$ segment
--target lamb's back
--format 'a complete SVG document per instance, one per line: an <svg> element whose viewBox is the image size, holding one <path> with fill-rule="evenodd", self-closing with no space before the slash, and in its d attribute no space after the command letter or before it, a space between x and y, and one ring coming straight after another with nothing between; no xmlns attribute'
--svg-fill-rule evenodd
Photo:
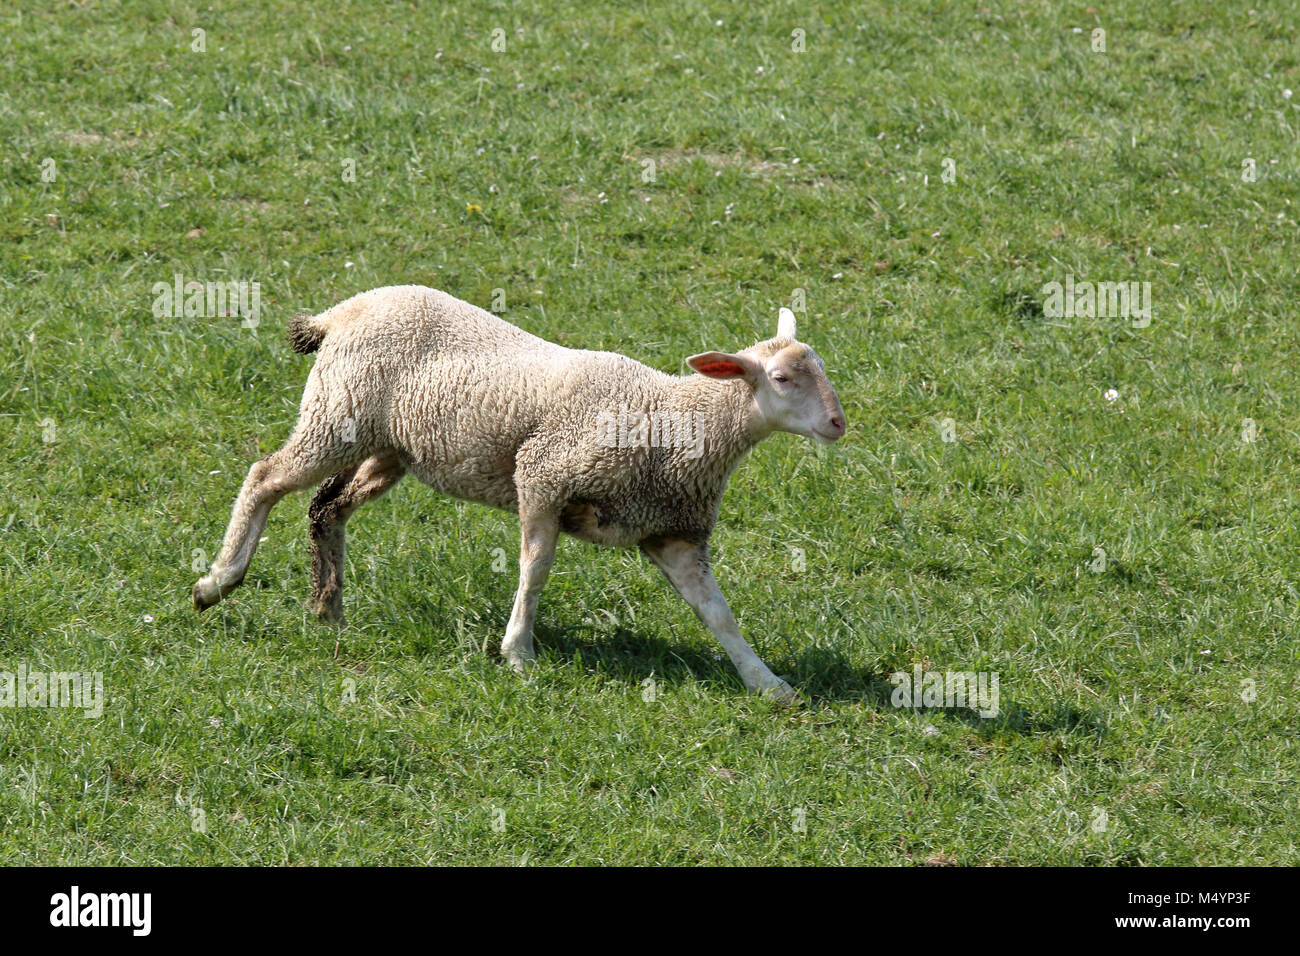
<svg viewBox="0 0 1300 956"><path fill-rule="evenodd" d="M484 310L442 291L422 286L409 285L384 287L359 294L327 310L319 319L328 331L323 348L334 350L353 350L359 348L383 355L391 365L410 365L430 355L450 351L464 355L556 347Z"/></svg>

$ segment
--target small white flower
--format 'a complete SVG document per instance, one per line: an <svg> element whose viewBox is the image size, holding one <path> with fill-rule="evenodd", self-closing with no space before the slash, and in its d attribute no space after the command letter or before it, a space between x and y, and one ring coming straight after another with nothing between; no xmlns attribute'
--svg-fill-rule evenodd
<svg viewBox="0 0 1300 956"><path fill-rule="evenodd" d="M347 268L353 268L354 266L354 262L350 261L346 261L344 267Z"/></svg>
<svg viewBox="0 0 1300 956"><path fill-rule="evenodd" d="M1111 388L1106 391L1104 395L1106 402L1113 402L1117 400L1119 396L1118 390Z"/></svg>
<svg viewBox="0 0 1300 956"><path fill-rule="evenodd" d="M149 614L144 614L142 618L143 622L147 624L152 624L155 620L153 615Z"/></svg>
<svg viewBox="0 0 1300 956"><path fill-rule="evenodd" d="M1288 99L1292 97L1293 93L1292 89L1283 89L1282 93L1283 97Z"/></svg>

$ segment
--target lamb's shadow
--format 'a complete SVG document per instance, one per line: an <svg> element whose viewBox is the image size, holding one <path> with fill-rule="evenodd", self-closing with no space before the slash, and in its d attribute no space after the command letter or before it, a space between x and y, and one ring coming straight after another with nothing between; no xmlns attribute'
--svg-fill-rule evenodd
<svg viewBox="0 0 1300 956"><path fill-rule="evenodd" d="M585 669L633 685L639 685L651 677L667 685L687 683L692 680L708 680L744 688L727 659L721 653L713 654L696 644L684 644L640 633L624 627L596 628L585 626L549 627L539 624L535 626L535 644L540 654L562 661L580 661Z"/></svg>
<svg viewBox="0 0 1300 956"><path fill-rule="evenodd" d="M538 625L536 633L538 650L559 660L579 660L586 669L637 687L650 677L668 686L704 680L743 692L743 685L726 656L693 643L684 644L620 627L609 629L585 627L548 628ZM838 702L859 702L879 711L895 710L894 697L896 686L890 675L855 665L836 648L810 647L791 654L772 656L768 664L797 688L811 710ZM1097 710L1085 710L1060 702L1037 711L1014 700L1002 698L996 715L985 717L972 708L918 708L928 719L964 722L986 739L1002 734L1024 736L1061 731L1101 738L1107 729L1103 716Z"/></svg>
<svg viewBox="0 0 1300 956"><path fill-rule="evenodd" d="M1058 702L1037 712L1012 700L1002 700L997 715L985 718L971 710L947 710L945 714L970 725L984 737L989 738L1001 733L1009 733L1023 736L1056 732L1062 732L1101 739L1108 730L1104 717L1097 709L1081 709L1069 704Z"/></svg>
<svg viewBox="0 0 1300 956"><path fill-rule="evenodd" d="M1012 699L1000 698L995 708L961 707L921 707L916 710L930 719L956 721L966 724L987 739L1002 734L1023 736L1056 732L1103 737L1107 730L1104 717L1098 709L1082 709L1060 701L1037 711ZM881 709L899 709L893 700L898 685L891 679L893 673L876 676L870 672L853 666L838 649L810 648L799 654L798 669L804 673L802 689L817 700L859 700L872 703Z"/></svg>
<svg viewBox="0 0 1300 956"><path fill-rule="evenodd" d="M585 670L639 689L651 677L666 687L704 681L743 696L745 687L720 647L646 634L622 626L580 624L546 625L539 620L535 626L535 642L540 655L561 662L579 661ZM787 642L785 650L766 648L768 666L793 684L811 710L835 703L856 702L883 712L899 709L894 702L896 686L892 673L855 665L838 647L821 645L795 649ZM1062 732L1101 739L1108 731L1104 717L1098 709L1081 709L1061 700L1038 710L1001 696L997 714L986 718L972 708L917 707L930 721L959 721L987 739L1004 734L1024 736ZM506 616L490 609L474 622L474 629L497 635L505 632ZM441 617L442 605L432 602L421 610L430 620ZM485 648L495 656L500 645L490 640Z"/></svg>
<svg viewBox="0 0 1300 956"><path fill-rule="evenodd" d="M640 685L650 677L668 686L696 681L708 681L743 692L745 687L723 651L648 635L627 628L547 627L537 624L535 631L538 650L559 660L579 660L589 670L632 685ZM889 707L892 686L886 677L852 664L840 652L813 647L792 655L774 655L767 661L774 671L791 682L811 707L833 702L861 700L875 707Z"/></svg>

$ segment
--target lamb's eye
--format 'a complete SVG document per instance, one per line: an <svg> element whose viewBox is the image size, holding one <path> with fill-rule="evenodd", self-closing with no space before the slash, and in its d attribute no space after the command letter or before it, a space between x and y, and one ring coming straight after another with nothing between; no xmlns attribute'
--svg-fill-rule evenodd
<svg viewBox="0 0 1300 956"><path fill-rule="evenodd" d="M781 373L777 373L773 375L773 381L780 383L787 383L791 380Z"/></svg>

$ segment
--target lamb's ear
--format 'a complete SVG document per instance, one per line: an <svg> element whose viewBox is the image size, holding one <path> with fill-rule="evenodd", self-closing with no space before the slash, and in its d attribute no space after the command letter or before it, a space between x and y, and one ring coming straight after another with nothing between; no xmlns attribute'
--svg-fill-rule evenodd
<svg viewBox="0 0 1300 956"><path fill-rule="evenodd" d="M796 317L792 310L782 307L779 311L779 316L777 338L783 338L796 339Z"/></svg>
<svg viewBox="0 0 1300 956"><path fill-rule="evenodd" d="M695 371L710 378L725 379L744 377L753 380L763 373L763 365L751 356L712 351L690 356L686 363Z"/></svg>

